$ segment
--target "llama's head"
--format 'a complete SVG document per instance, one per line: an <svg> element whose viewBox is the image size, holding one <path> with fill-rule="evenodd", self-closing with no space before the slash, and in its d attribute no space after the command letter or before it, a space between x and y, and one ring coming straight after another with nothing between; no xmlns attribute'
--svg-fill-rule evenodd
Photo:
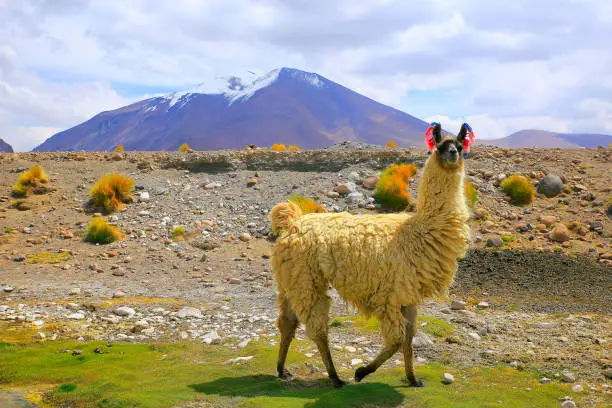
<svg viewBox="0 0 612 408"><path fill-rule="evenodd" d="M443 136L440 123L432 123L426 134L426 142L431 153L432 150L433 157L440 165L443 169L459 171L463 169L463 165L464 159L467 155L470 145L473 140L473 133L469 125L464 122L457 136L447 135Z"/></svg>

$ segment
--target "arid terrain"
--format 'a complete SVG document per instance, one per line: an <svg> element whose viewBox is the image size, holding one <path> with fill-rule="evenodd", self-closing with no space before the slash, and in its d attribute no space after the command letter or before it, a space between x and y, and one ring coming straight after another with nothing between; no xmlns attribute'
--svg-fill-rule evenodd
<svg viewBox="0 0 612 408"><path fill-rule="evenodd" d="M222 348L238 356L254 344L274 345L277 338L275 287L268 260L272 243L266 214L273 205L296 193L314 198L330 211L381 212L363 180L376 175L388 164L402 162L422 165L426 157L423 151L400 149L343 149L291 152L252 150L184 153L140 152L112 153L0 153L0 343L96 342L127 343L195 343ZM420 308L420 331L415 340L418 367L436 367L455 374L455 381L448 388L468 381L461 372L483 367L500 367L529 374L539 390L559 386L543 404L461 405L466 406L559 406L565 400L574 400L579 407L610 407L612 282L612 232L609 207L612 190L612 151L608 149L507 149L478 146L466 163L467 177L478 188L478 201L472 210L470 251L461 264L448 299L432 299ZM83 241L85 227L94 214L87 206L89 189L104 173L116 172L135 178L135 202L107 218L127 235L125 239L108 245L94 245ZM364 321L331 290L335 301L330 323L334 356L343 376L348 379L356 366L373 357L382 346L375 322ZM518 173L536 182L549 173L564 179L564 191L550 199L540 194L532 204L522 207L510 203L499 187L500 179ZM17 210L10 191L19 173L39 163L50 175L53 192L28 197ZM298 378L322 378L324 370L314 344L304 340L294 347L300 362L288 362ZM45 402L45 393L58 384L49 379L29 380L0 375L0 386L27 395L31 401ZM229 402L185 402L184 398L166 406L228 406ZM412 406L407 398L367 404L367 406ZM183 225L187 231L181 239L172 240L171 229ZM384 365L389 369L403 365L400 353ZM275 362L271 356L261 374L274 375ZM550 233L559 223L567 226L562 237ZM415 196L419 173L411 182L411 195ZM527 396L532 387L518 387ZM297 338L306 339L302 328ZM230 399L237 406L243 399Z"/></svg>

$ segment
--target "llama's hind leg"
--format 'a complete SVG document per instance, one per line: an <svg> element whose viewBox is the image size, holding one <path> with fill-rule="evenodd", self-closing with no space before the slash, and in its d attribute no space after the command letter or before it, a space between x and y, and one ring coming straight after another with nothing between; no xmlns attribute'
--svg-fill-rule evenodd
<svg viewBox="0 0 612 408"><path fill-rule="evenodd" d="M366 366L358 368L355 372L355 380L359 382L368 375L374 372L386 361L397 352L404 341L404 319L399 310L390 312L378 317L381 323L381 328L385 342L385 346L375 359Z"/></svg>
<svg viewBox="0 0 612 408"><path fill-rule="evenodd" d="M281 295L279 297L279 315L277 323L281 333L281 338L280 342L277 366L278 377L282 379L288 380L292 378L291 374L285 368L285 362L290 345L295 335L295 332L298 325L298 319L291 307L287 298Z"/></svg>
<svg viewBox="0 0 612 408"><path fill-rule="evenodd" d="M334 387L339 388L347 384L340 379L336 371L328 344L328 317L330 306L330 300L328 296L316 298L312 306L308 318L305 322L307 334L316 344L328 373L328 377L332 382Z"/></svg>
<svg viewBox="0 0 612 408"><path fill-rule="evenodd" d="M406 329L405 338L403 346L403 350L405 367L406 377L412 386L419 387L425 386L424 381L416 379L413 364L413 351L412 340L417 331L416 321L417 319L417 305L412 305L410 306L403 306L401 309L402 314L406 320Z"/></svg>

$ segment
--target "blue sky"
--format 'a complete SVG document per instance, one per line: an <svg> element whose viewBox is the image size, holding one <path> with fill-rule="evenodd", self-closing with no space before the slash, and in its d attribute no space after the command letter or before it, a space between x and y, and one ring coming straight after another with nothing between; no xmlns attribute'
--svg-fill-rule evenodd
<svg viewBox="0 0 612 408"><path fill-rule="evenodd" d="M0 135L18 150L28 150L55 133L75 125L104 110L116 108L155 94L184 89L231 74L240 76L249 70L263 74L278 67L292 67L317 73L368 96L425 120L438 120L451 130L465 120L471 122L480 138L498 138L520 129L533 128L560 131L612 133L612 55L608 41L612 36L612 2L605 0L552 0L501 2L474 0L339 0L333 1L307 0L175 0L171 2L78 0L0 0L0 115Z"/></svg>

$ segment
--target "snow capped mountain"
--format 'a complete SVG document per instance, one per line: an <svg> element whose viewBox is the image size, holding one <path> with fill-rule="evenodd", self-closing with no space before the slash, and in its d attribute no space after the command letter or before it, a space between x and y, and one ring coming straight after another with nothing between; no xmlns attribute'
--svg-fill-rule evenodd
<svg viewBox="0 0 612 408"><path fill-rule="evenodd" d="M276 143L296 144L304 148L320 148L344 140L359 140L371 143L383 144L392 138L401 145L420 144L428 124L405 113L371 100L320 75L289 68L279 68L259 77L250 71L246 76L229 75L204 82L190 89L153 97L109 112L103 112L83 123L53 136L37 147L34 151L79 150L109 150L122 143L127 150L175 150L181 143L187 143L195 149L241 148L250 144L266 146Z"/></svg>

